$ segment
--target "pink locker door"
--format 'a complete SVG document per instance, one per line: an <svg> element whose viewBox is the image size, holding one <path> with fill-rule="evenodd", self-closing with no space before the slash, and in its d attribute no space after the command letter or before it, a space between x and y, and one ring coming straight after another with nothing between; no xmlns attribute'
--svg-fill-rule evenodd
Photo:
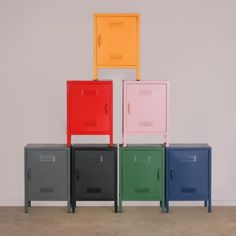
<svg viewBox="0 0 236 236"><path fill-rule="evenodd" d="M127 85L127 90L126 96L127 94L126 105L126 128L127 132L136 133L161 133L167 131L167 85L163 83L164 84L150 83L143 83L137 82L137 84L132 83Z"/></svg>

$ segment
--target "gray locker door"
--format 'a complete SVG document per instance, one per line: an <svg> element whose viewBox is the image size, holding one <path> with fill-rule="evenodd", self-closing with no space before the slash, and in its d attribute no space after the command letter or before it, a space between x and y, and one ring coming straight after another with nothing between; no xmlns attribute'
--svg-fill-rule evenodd
<svg viewBox="0 0 236 236"><path fill-rule="evenodd" d="M67 200L68 195L67 194L68 172L67 151L44 151L28 150L28 168L27 172L28 180L28 195L30 200Z"/></svg>
<svg viewBox="0 0 236 236"><path fill-rule="evenodd" d="M76 198L79 200L113 200L114 198L114 151L77 151L76 154Z"/></svg>

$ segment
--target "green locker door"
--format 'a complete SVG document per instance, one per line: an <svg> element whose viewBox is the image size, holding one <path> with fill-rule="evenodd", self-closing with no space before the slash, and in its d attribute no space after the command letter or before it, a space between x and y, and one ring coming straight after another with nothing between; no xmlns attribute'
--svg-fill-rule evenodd
<svg viewBox="0 0 236 236"><path fill-rule="evenodd" d="M163 198L164 184L164 165L163 150L124 150L122 160L123 166L123 176L122 180L123 190L123 200L159 200Z"/></svg>

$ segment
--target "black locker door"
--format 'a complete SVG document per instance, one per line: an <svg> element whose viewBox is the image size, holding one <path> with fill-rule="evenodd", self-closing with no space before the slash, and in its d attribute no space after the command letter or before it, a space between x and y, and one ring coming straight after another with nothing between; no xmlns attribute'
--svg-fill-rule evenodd
<svg viewBox="0 0 236 236"><path fill-rule="evenodd" d="M114 155L115 155L114 151L80 151L77 150L75 154L75 192L77 200L114 200L114 176L115 160Z"/></svg>

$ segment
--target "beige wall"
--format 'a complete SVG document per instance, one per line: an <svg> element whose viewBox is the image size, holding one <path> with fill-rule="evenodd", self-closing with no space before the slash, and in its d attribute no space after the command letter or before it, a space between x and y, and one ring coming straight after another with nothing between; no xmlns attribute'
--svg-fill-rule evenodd
<svg viewBox="0 0 236 236"><path fill-rule="evenodd" d="M66 80L87 79L93 79L93 13L100 12L141 12L141 79L157 79L170 81L170 142L208 142L213 148L213 204L236 204L236 156L234 152L236 125L235 91L236 85L236 1L232 0L135 0L93 0L0 0L0 139L1 154L0 159L0 205L23 205L23 146L29 142L54 142L64 143L66 138L66 107L65 84ZM114 79L115 85L115 105L114 142L121 143L121 79L135 79L134 71L122 70L114 71L104 71L99 75L107 79ZM73 141L96 142L96 139L83 137ZM100 138L101 143L108 138Z"/></svg>

